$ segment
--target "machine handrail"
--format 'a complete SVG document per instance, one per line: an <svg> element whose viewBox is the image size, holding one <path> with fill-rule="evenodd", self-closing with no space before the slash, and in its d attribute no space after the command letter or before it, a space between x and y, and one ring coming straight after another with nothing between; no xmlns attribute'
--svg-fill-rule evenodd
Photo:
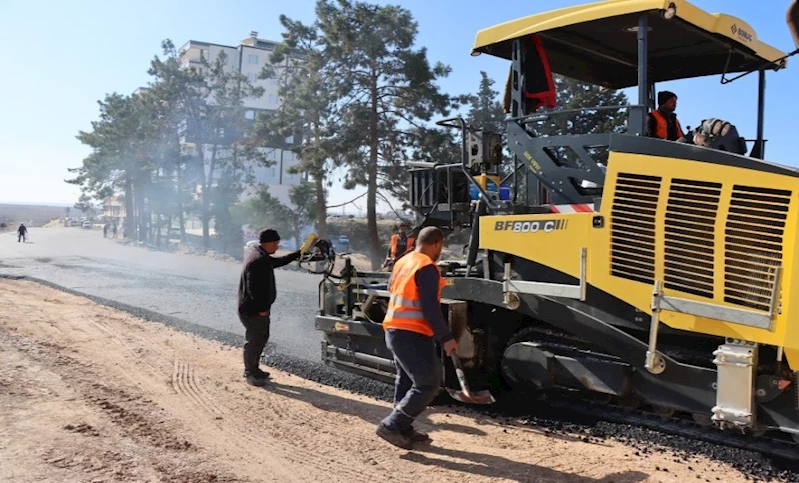
<svg viewBox="0 0 799 483"><path fill-rule="evenodd" d="M552 116L557 116L582 112L587 111L610 110L615 110L641 108L646 108L647 106L635 104L626 104L624 105L600 106L586 107L571 109L557 110L540 113L527 114L522 116L510 117L504 119L505 122L516 121L524 121L525 124L549 119Z"/></svg>

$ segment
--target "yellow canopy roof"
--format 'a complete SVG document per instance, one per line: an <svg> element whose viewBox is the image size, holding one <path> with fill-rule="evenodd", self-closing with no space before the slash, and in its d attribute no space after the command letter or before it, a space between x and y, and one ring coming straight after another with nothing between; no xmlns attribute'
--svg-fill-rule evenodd
<svg viewBox="0 0 799 483"><path fill-rule="evenodd" d="M650 78L654 82L725 73L743 72L784 57L785 53L758 40L755 30L742 19L721 13L711 14L683 0L608 0L564 8L529 16L503 23L478 32L472 50L473 54L483 53L511 59L512 40L536 34L541 38L548 55L553 72L613 88L629 87L637 84L637 25L641 13L647 13L649 29L648 43ZM677 12L673 19L666 19L663 14L671 5Z"/></svg>

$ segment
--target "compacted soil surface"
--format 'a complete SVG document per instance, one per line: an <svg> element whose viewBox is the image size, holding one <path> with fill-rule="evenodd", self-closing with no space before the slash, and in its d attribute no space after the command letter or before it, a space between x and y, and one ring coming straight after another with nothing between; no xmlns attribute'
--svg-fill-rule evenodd
<svg viewBox="0 0 799 483"><path fill-rule="evenodd" d="M389 403L323 385L273 369L272 380L265 388L248 387L242 377L240 349L175 330L30 281L0 279L0 481L7 482L236 482L240 481L319 482L601 482L605 483L716 481L730 483L752 479L729 465L701 456L677 459L668 450L641 452L619 441L589 439L579 434L557 433L533 425L504 422L472 411L444 406L430 407L416 425L430 434L434 441L410 452L392 446L374 435L375 424L391 409Z"/></svg>

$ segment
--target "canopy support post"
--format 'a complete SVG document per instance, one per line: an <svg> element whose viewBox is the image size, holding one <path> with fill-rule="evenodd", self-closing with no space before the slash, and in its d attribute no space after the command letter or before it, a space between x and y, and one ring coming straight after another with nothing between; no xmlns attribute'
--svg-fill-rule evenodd
<svg viewBox="0 0 799 483"><path fill-rule="evenodd" d="M638 107L631 108L628 129L628 134L641 136L646 135L646 131L647 107L649 103L648 60L648 22L647 13L642 13L639 18L637 31L638 51Z"/></svg>

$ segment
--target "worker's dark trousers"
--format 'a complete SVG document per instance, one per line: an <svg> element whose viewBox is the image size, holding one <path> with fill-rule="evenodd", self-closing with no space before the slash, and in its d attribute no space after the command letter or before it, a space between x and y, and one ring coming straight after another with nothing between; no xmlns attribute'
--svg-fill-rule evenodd
<svg viewBox="0 0 799 483"><path fill-rule="evenodd" d="M245 339L243 359L244 360L245 376L258 373L259 366L261 355L268 341L270 333L270 316L263 317L256 315L251 316L247 315L239 314L240 319L245 328Z"/></svg>
<svg viewBox="0 0 799 483"><path fill-rule="evenodd" d="M394 410L381 423L388 427L400 431L408 430L413 422L437 396L441 383L441 363L437 357L434 339L419 333L404 330L388 329L385 335L387 346L393 352L397 373L395 383Z"/></svg>

